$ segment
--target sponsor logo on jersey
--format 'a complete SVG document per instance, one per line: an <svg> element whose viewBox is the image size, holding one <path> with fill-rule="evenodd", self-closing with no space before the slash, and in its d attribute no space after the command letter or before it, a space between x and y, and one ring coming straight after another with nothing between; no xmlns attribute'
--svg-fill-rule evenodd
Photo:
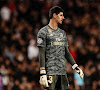
<svg viewBox="0 0 100 90"><path fill-rule="evenodd" d="M62 46L66 43L63 42L51 42L51 46L56 45L60 45Z"/></svg>

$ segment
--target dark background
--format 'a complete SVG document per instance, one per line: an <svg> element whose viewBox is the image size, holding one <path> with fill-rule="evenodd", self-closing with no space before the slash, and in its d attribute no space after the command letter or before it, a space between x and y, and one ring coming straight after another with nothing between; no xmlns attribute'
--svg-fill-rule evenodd
<svg viewBox="0 0 100 90"><path fill-rule="evenodd" d="M36 37L39 30L39 29L48 24L49 20L48 16L48 12L51 7L55 5L61 6L64 10L64 15L66 19L64 20L62 25L58 25L67 32L66 33L66 34L68 38L69 46L70 51L72 55L77 63L83 70L85 75L84 79L84 83L82 86L83 89L88 90L99 90L100 88L100 4L99 0L0 0L0 86L1 90L42 90L42 89L39 84L39 66L38 53L38 49L36 41ZM66 69L67 71L70 84L70 90L74 90L75 87L77 90L77 86L80 86L76 83L76 79L74 77L74 69L73 71L70 64L66 62Z"/></svg>

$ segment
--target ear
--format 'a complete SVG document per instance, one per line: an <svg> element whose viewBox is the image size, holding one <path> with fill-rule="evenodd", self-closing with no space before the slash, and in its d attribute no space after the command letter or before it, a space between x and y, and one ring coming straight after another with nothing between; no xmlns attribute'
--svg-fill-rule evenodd
<svg viewBox="0 0 100 90"><path fill-rule="evenodd" d="M54 13L53 16L55 19L57 17L56 13Z"/></svg>

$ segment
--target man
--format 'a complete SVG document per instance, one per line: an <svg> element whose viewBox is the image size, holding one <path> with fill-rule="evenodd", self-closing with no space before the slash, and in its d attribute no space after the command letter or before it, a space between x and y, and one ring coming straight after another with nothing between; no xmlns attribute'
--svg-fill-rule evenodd
<svg viewBox="0 0 100 90"><path fill-rule="evenodd" d="M68 49L68 43L67 39L66 34L63 30L58 27L58 24L62 24L62 22L64 19L62 7L61 9L59 6L55 6L51 8L49 12L49 16L50 20L49 24L39 30L41 31L38 32L37 39L37 45L39 48L39 52L40 68L40 84L45 88L47 88L47 90L65 90L69 88L69 85L66 72L65 61L65 56L67 60L70 64L71 64L73 69L75 69L80 76L82 78L83 78L83 74L84 75L82 71L75 62Z"/></svg>

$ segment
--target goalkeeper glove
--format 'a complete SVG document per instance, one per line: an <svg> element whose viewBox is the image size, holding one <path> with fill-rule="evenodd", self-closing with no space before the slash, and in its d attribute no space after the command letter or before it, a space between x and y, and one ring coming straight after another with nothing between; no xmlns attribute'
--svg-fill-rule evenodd
<svg viewBox="0 0 100 90"><path fill-rule="evenodd" d="M84 75L83 71L79 68L77 64L75 64L71 67L76 70L76 71L80 76L81 80L84 76Z"/></svg>
<svg viewBox="0 0 100 90"><path fill-rule="evenodd" d="M40 85L42 85L44 87L49 87L47 79L46 71L44 70L40 70L40 76L41 74L40 79Z"/></svg>

